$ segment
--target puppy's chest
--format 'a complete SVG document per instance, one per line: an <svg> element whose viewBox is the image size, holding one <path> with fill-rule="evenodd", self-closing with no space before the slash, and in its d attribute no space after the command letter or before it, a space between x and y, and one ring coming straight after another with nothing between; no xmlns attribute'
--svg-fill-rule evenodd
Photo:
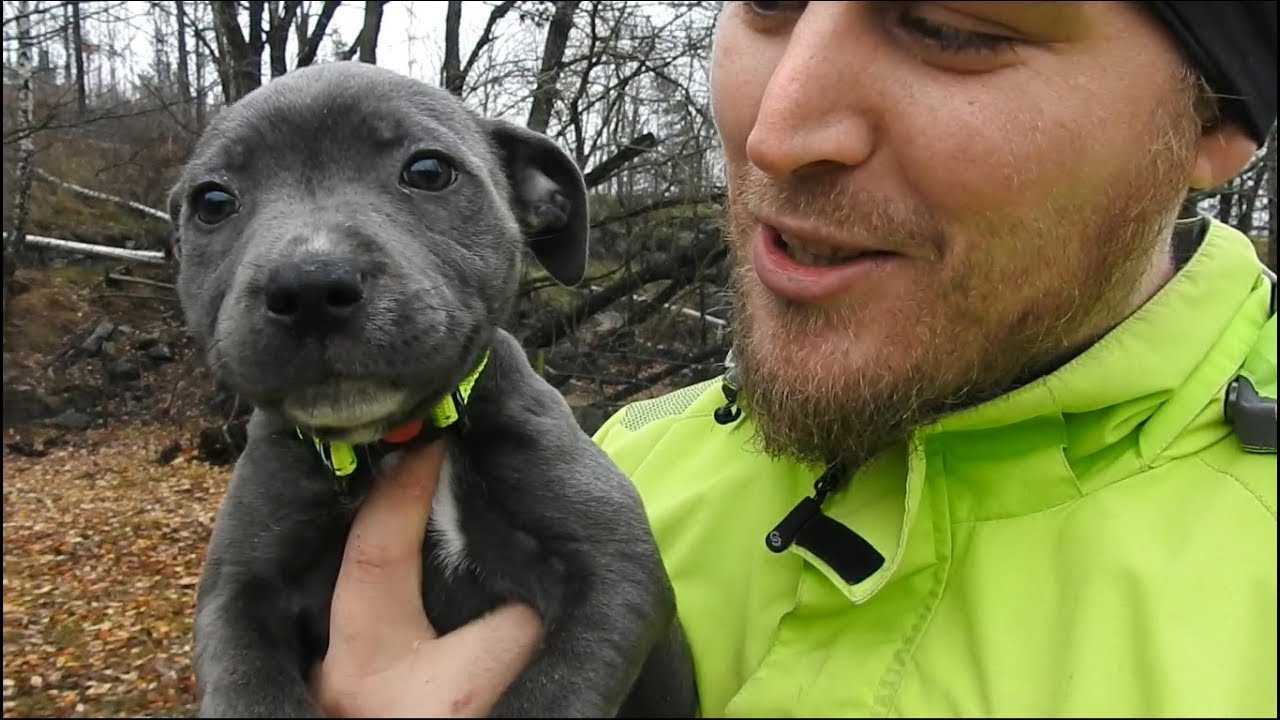
<svg viewBox="0 0 1280 720"><path fill-rule="evenodd" d="M469 475L449 457L442 465L423 544L423 591L425 604L433 623L441 630L464 623L504 601L518 599L529 603L543 613L555 614L570 576L565 565L543 541L516 527L517 522L495 504L491 495L494 488L480 477ZM385 462L395 462L394 455Z"/></svg>
<svg viewBox="0 0 1280 720"><path fill-rule="evenodd" d="M428 617L438 632L447 632L510 600L524 601L545 617L557 616L576 573L540 540L523 531L492 496L499 490L479 476L469 474L448 456L442 466L422 545L422 597ZM296 548L298 557L311 558L308 570L302 573L298 608L305 632L304 646L311 655L320 656L327 642L329 610L341 559L343 538L336 538L332 550L316 554L317 546ZM339 492L347 531L359 501L376 477L385 477L401 456L396 450L370 461L347 482L347 493Z"/></svg>

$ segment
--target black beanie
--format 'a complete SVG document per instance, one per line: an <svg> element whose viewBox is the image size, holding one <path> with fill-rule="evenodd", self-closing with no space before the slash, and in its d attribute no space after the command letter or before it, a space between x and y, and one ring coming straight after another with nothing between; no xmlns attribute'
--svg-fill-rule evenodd
<svg viewBox="0 0 1280 720"><path fill-rule="evenodd" d="M1160 21L1164 23L1190 63L1201 73L1210 88L1218 97L1222 117L1241 126L1259 145L1263 144L1277 114L1277 0L1232 1L1228 0L1178 1L1146 3Z"/></svg>

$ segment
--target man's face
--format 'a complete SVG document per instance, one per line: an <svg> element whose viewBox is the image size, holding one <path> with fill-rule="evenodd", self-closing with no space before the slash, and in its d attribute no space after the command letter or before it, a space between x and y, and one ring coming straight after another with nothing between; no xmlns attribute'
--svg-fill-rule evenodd
<svg viewBox="0 0 1280 720"><path fill-rule="evenodd" d="M719 19L712 68L713 106L728 165L730 242L738 317L737 351L746 403L756 420L764 449L820 463L839 455L856 464L922 422L1000 393L1108 330L1143 302L1169 277L1168 236L1191 172L1199 127L1191 107L1192 92L1171 42L1132 2L728 2Z"/></svg>

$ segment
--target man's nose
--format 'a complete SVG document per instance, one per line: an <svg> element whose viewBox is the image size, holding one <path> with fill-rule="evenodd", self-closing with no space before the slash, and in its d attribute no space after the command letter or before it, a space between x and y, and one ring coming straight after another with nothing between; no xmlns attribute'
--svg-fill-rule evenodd
<svg viewBox="0 0 1280 720"><path fill-rule="evenodd" d="M265 312L271 321L300 334L321 336L337 332L343 328L345 322L359 311L365 299L365 290L362 276L350 263L340 258L324 256L283 261L269 271L264 288Z"/></svg>
<svg viewBox="0 0 1280 720"><path fill-rule="evenodd" d="M876 55L881 50L877 41L864 42L868 35L865 3L847 2L809 3L791 30L785 49L770 77L745 147L749 161L764 172L774 176L786 176L814 169L861 165L875 150L877 123L874 80Z"/></svg>

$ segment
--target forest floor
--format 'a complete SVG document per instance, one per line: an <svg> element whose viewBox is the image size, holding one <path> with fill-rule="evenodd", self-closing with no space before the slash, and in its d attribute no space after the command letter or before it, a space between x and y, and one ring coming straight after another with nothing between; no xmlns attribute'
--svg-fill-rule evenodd
<svg viewBox="0 0 1280 720"><path fill-rule="evenodd" d="M170 717L195 715L193 679L190 663L195 588L211 524L231 469L196 459L192 433L210 417L201 400L211 387L173 326L172 303L145 286L109 289L82 268L63 270L19 275L27 290L10 301L4 339L5 415L3 470L3 711L4 717ZM116 328L92 354L77 348L105 322Z"/></svg>

